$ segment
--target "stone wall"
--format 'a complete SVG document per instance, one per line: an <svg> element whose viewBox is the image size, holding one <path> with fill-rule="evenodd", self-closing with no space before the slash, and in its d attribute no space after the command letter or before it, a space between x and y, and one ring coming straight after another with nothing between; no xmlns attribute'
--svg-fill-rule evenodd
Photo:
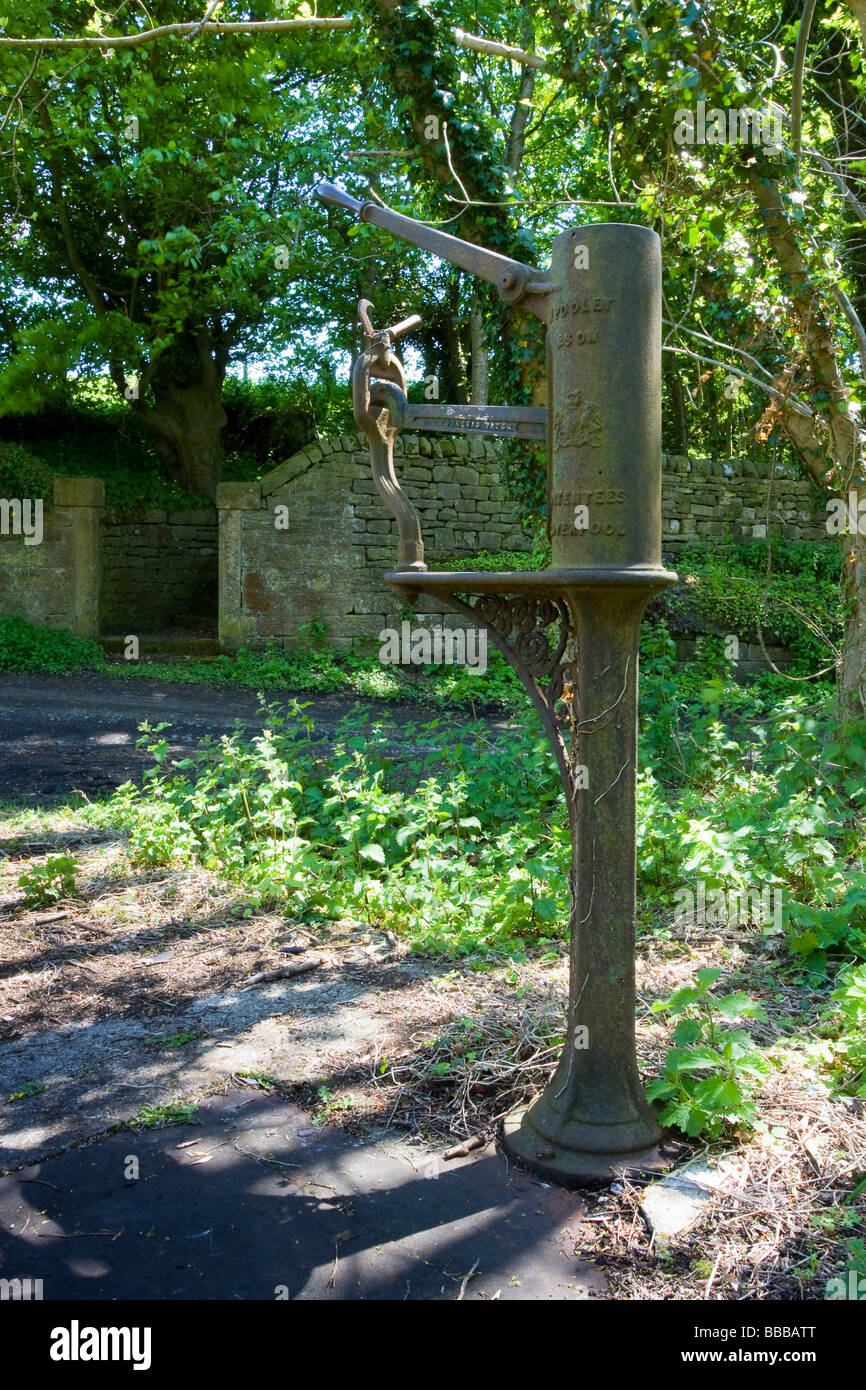
<svg viewBox="0 0 866 1390"><path fill-rule="evenodd" d="M346 435L311 446L255 484L221 484L217 499L220 521L220 640L227 648L275 639L295 642L301 627L316 620L326 622L333 645L345 646L355 639L376 639L380 629L400 621L402 603L381 577L396 559L396 529L371 480L368 447L360 435ZM421 516L426 561L432 568L438 557L470 555L481 549L526 551L532 546L501 486L496 444L479 438L402 437L394 453L401 480ZM438 611L435 603L423 599L418 609L432 613Z"/></svg>
<svg viewBox="0 0 866 1390"><path fill-rule="evenodd" d="M367 444L358 434L329 438L303 451L255 484L222 484L218 493L220 544L220 641L228 648L272 640L294 643L302 625L323 620L335 645L343 647L359 637L375 640L382 627L396 625L402 614L400 600L383 581L382 573L393 565L397 551L396 529L371 480ZM685 547L723 538L752 539L765 534L768 502L771 533L794 539L826 539L825 511L808 481L779 466L770 486L770 466L742 460L718 462L666 455L663 472L664 561L674 566ZM420 514L428 566L447 556L471 555L478 550L528 550L532 546L501 486L498 443L476 437L403 436L396 444L395 462L401 481ZM440 612L432 599L421 598L418 612Z"/></svg>
<svg viewBox="0 0 866 1390"><path fill-rule="evenodd" d="M23 535L0 534L0 615L21 617L31 622L56 628L69 628L80 636L95 637L99 634L100 517L104 501L104 484L98 479L55 477L52 507L44 507L41 543L27 545Z"/></svg>
<svg viewBox="0 0 866 1390"><path fill-rule="evenodd" d="M666 561L675 564L683 549L701 542L711 542L729 534L742 541L766 536L769 508L770 535L781 535L789 539L827 540L826 523L827 512L809 479L798 477L790 466L776 465L775 473L769 464L737 459L715 462L666 454L663 461L662 503L663 521L663 553Z"/></svg>
<svg viewBox="0 0 866 1390"><path fill-rule="evenodd" d="M396 558L396 529L371 481L367 443L356 434L314 444L256 483L220 485L216 513L207 509L179 512L105 510L103 483L93 479L55 478L53 507L45 510L41 545L26 545L23 535L0 535L0 612L92 636L156 632L172 627L205 632L215 624L219 597L219 639L228 648L274 640L294 644L303 625L323 620L338 647L358 638L376 639L382 627L396 625L403 615L401 602L381 577ZM666 456L663 474L664 559L675 567L684 547L732 536L747 540L765 534L768 498L770 531L794 539L826 540L825 509L809 482L780 467L770 484L769 468L746 460L713 462ZM483 550L528 550L531 543L508 502L499 474L499 444L482 438L405 436L397 444L398 473L421 516L428 563ZM440 612L432 599L421 599L420 612Z"/></svg>
<svg viewBox="0 0 866 1390"><path fill-rule="evenodd" d="M177 628L192 631L215 631L217 624L218 563L217 554L217 515L211 508L168 512L161 510L109 509L104 511L102 522L102 633L106 635L139 634Z"/></svg>

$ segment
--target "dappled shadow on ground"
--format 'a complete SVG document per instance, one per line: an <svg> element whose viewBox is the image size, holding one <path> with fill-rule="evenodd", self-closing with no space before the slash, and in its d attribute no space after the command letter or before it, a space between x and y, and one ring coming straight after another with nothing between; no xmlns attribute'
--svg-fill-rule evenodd
<svg viewBox="0 0 866 1390"><path fill-rule="evenodd" d="M581 1196L543 1187L490 1149L475 1159L446 1163L421 1150L392 1152L388 1135L378 1130L364 1139L334 1130L314 1131L303 1111L272 1099L251 1099L236 1092L207 1102L199 1129L173 1127L163 1132L123 1133L0 1180L0 1278L42 1278L44 1299L260 1299L327 1300L572 1299L605 1296L604 1279L574 1256L584 1205Z"/></svg>
<svg viewBox="0 0 866 1390"><path fill-rule="evenodd" d="M22 832L5 836L0 835L0 858L14 857L23 859L45 854L57 854L117 841L117 833L109 830L92 830L81 826L66 830Z"/></svg>
<svg viewBox="0 0 866 1390"><path fill-rule="evenodd" d="M12 1040L37 1029L141 1017L182 1009L216 992L241 987L252 974L287 966L296 953L319 951L321 977L370 982L372 962L362 949L363 932L322 922L305 929L279 909L267 910L248 905L242 888L219 884L215 874L193 866L187 869L135 869L126 862L122 837L102 838L79 857L79 891L77 897L39 908L25 909L16 879L30 859L63 850L84 831L34 835L32 850L26 837L15 837L15 849L25 855L5 865L6 909L0 908L0 1039ZM386 974L380 960L375 975L377 988L400 989L406 982L399 972L408 970L408 982L436 967L422 965L399 947Z"/></svg>
<svg viewBox="0 0 866 1390"><path fill-rule="evenodd" d="M0 1023L0 1039L10 1041L37 1030L68 1022L80 1029L86 1021L103 1024L114 1019L152 1018L155 1014L183 1010L213 994L242 987L253 973L305 963L301 956L283 954L280 943L293 940L297 930L284 918L266 915L246 920L232 919L224 909L158 927L144 923L138 928L105 929L95 937L93 927L77 928L76 918L31 929L42 934L41 944L0 963L0 989L4 980L12 982L23 973L37 977L30 998L19 1005L4 1027ZM375 965L364 959L351 935L344 934L307 948L302 955L318 960L315 979L304 983L315 990L341 982L369 985L386 992L410 988L423 976L447 972L447 964L406 956L391 964ZM50 973L80 989L82 998L77 1009L60 1020L50 1018L52 979L39 988L38 980Z"/></svg>
<svg viewBox="0 0 866 1390"><path fill-rule="evenodd" d="M3 1087L17 1101L0 1109L0 1164L10 1168L88 1137L136 1114L142 1104L201 1094L241 1070L265 1071L291 1086L317 1079L338 1060L367 1058L382 1042L401 1044L411 1027L425 1027L447 1012L447 1002L425 998L425 982L448 973L449 963L422 960L381 940L385 952L371 958L368 933L322 928L319 942L277 913L238 917L236 893L215 902L220 890L194 874L129 872L89 883L81 900L62 903L59 922L54 912L7 915L0 943L8 958L0 965L0 1036L3 1040ZM307 973L244 987L256 972L309 966ZM116 903L117 912L141 911L144 920L108 926ZM129 907L130 886L144 899L144 907ZM161 909L154 922L145 908Z"/></svg>

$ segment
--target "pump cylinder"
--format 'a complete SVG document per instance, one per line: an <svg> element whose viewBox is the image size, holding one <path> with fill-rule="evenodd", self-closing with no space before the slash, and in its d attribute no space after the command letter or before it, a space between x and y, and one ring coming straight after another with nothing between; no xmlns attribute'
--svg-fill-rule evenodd
<svg viewBox="0 0 866 1390"><path fill-rule="evenodd" d="M554 569L606 569L653 568L661 566L661 248L657 233L639 225L598 223L567 230L554 240L550 274L556 288L551 295L548 335L549 402L548 528Z"/></svg>

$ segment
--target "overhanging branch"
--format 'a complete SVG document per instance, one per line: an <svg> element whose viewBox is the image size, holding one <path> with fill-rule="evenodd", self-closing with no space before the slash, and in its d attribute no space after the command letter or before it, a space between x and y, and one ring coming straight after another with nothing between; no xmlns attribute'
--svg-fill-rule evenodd
<svg viewBox="0 0 866 1390"><path fill-rule="evenodd" d="M86 48L107 49L136 47L167 36L185 37L195 33L228 34L249 34L254 36L259 33L310 30L338 31L352 28L356 21L352 18L310 18L269 21L208 22L203 25L198 21L165 25L127 35L84 35L64 36L48 35L36 38L11 38L0 36L0 46L15 48Z"/></svg>
<svg viewBox="0 0 866 1390"><path fill-rule="evenodd" d="M340 17L314 17L267 21L202 22L197 21L164 25L126 35L78 35L66 36L48 35L32 38L12 38L0 35L0 47L23 49L42 48L90 48L100 50L136 47L166 37L190 37L202 34L255 36L259 34L301 31L345 32L356 27L359 21L353 16ZM524 67L550 71L547 58L518 47L481 38L454 27L451 32L454 43L459 47L520 64Z"/></svg>

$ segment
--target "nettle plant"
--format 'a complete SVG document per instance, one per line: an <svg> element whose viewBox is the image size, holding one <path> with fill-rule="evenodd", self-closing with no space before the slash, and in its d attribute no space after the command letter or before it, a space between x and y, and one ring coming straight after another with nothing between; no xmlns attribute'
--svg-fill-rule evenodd
<svg viewBox="0 0 866 1390"><path fill-rule="evenodd" d="M849 964L839 972L823 1021L823 1030L832 1040L822 1045L822 1051L839 1088L843 1092L866 1098L866 964Z"/></svg>
<svg viewBox="0 0 866 1390"><path fill-rule="evenodd" d="M267 730L249 742L236 735L206 744L189 758L171 763L164 727L144 728L142 740L154 761L141 791L128 784L113 797L112 815L128 826L130 851L135 861L153 865L194 861L244 886L249 901L283 903L296 915L357 920L403 932L418 948L462 954L519 947L523 940L564 932L568 918L568 837L552 755L544 741L508 734L493 738L482 724L459 731L439 720L400 729L409 751L398 753L384 731L360 717L345 719L329 749L314 741L311 721L296 701L282 714L269 708Z"/></svg>
<svg viewBox="0 0 866 1390"><path fill-rule="evenodd" d="M866 958L866 865L862 856L866 826L866 784L861 771L866 761L866 722L850 714L841 719L832 689L793 694L773 675L746 688L726 679L714 686L704 672L675 671L668 637L656 632L643 672L637 838L639 885L645 903L672 909L677 888L703 879L706 885L738 896L753 888L775 892L782 906L782 925L791 947L810 973L824 973L838 956Z"/></svg>
<svg viewBox="0 0 866 1390"><path fill-rule="evenodd" d="M648 1100L664 1102L659 1118L663 1125L677 1127L690 1137L718 1138L730 1127L758 1128L758 1117L753 1098L761 1078L771 1070L768 1061L757 1051L751 1034L744 1028L730 1027L731 1022L745 1016L765 1020L763 1007L741 991L717 997L711 989L723 972L717 968L696 971L695 981L652 1005L652 1010L674 1020L673 1045L664 1061L664 1074L647 1087Z"/></svg>
<svg viewBox="0 0 866 1390"><path fill-rule="evenodd" d="M32 866L18 877L18 886L25 891L25 901L28 906L47 906L75 895L77 866L74 857L64 854L49 857L43 865Z"/></svg>

